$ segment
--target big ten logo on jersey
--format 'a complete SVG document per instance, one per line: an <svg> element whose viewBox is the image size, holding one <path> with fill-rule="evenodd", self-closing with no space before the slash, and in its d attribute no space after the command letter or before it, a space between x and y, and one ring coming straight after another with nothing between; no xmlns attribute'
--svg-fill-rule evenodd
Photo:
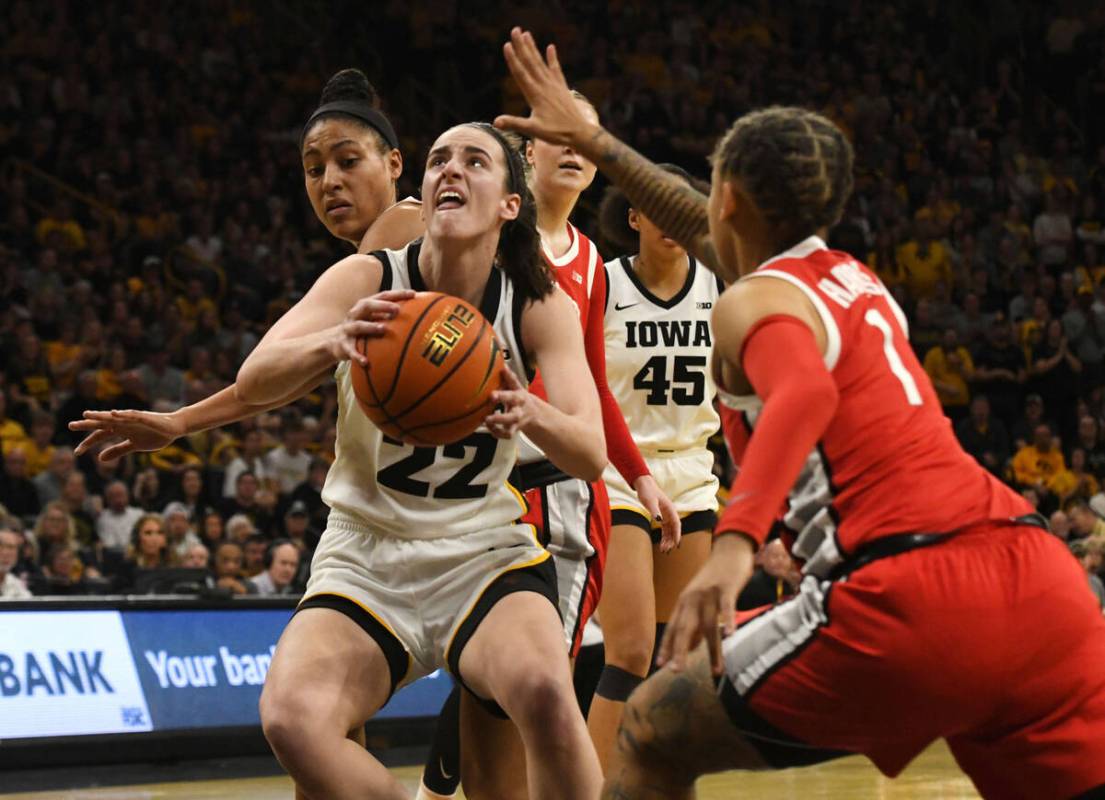
<svg viewBox="0 0 1105 800"><path fill-rule="evenodd" d="M702 346L709 347L712 343L709 324L706 320L640 320L642 321L626 321L626 346L630 348L637 347L654 347L660 345L667 347L698 347Z"/></svg>
<svg viewBox="0 0 1105 800"><path fill-rule="evenodd" d="M440 366L463 335L464 330L470 326L475 318L475 313L459 304L452 309L445 311L431 326L426 335L426 344L421 355L436 366Z"/></svg>
<svg viewBox="0 0 1105 800"><path fill-rule="evenodd" d="M860 266L854 260L836 265L830 269L834 280L824 277L817 283L818 287L825 295L844 308L848 308L858 298L863 295L880 296L885 294L884 288L870 276L864 273Z"/></svg>

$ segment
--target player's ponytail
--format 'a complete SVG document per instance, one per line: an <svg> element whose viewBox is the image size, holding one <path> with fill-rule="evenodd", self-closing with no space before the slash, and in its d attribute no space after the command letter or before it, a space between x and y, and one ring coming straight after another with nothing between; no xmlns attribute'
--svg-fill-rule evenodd
<svg viewBox="0 0 1105 800"><path fill-rule="evenodd" d="M537 229L537 211L536 202L526 182L524 164L518 145L511 140L516 138L482 122L473 122L468 125L490 134L500 145L503 151L507 169L506 187L509 192L519 194L521 201L518 216L504 224L501 230L496 256L496 263L510 278L516 289L526 300L538 300L550 294L555 288L554 280L540 252L540 235Z"/></svg>

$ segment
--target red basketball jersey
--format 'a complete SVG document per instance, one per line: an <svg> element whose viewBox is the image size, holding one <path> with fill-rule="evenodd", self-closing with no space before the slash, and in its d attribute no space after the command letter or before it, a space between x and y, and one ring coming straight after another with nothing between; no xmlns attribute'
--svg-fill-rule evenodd
<svg viewBox="0 0 1105 800"><path fill-rule="evenodd" d="M928 377L909 346L907 317L874 273L846 253L829 250L819 238L812 237L765 263L745 279L772 278L786 281L804 292L824 324L828 342L823 356L839 392L839 405L816 450L810 456L784 510L784 522L796 535L812 527L826 533L796 547L796 554L809 559L826 544L840 556L879 536L905 532L948 533L971 523L1026 514L1032 510L1026 501L986 471L960 447ZM756 411L746 416L753 425Z"/></svg>

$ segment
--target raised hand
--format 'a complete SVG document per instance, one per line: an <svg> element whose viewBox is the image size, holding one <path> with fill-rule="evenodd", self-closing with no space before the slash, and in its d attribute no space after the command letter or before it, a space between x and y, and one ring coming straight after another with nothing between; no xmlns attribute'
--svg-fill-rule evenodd
<svg viewBox="0 0 1105 800"><path fill-rule="evenodd" d="M532 35L516 27L511 32L511 41L504 45L504 55L510 71L532 110L529 117L501 115L494 120L496 127L513 130L532 138L537 138L556 144L567 144L578 148L579 143L593 137L601 128L582 113L580 106L573 97L558 61L555 45L548 45L545 58L538 50Z"/></svg>

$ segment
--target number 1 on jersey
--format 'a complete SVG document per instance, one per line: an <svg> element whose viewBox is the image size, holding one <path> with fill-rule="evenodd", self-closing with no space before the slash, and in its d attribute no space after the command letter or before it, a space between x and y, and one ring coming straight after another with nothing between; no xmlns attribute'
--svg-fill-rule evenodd
<svg viewBox="0 0 1105 800"><path fill-rule="evenodd" d="M894 345L892 330L887 320L877 309L872 308L867 310L864 319L869 325L878 329L883 335L883 350L891 371L902 385L907 399L910 405L919 406L923 405L923 400L915 380L906 367Z"/></svg>

